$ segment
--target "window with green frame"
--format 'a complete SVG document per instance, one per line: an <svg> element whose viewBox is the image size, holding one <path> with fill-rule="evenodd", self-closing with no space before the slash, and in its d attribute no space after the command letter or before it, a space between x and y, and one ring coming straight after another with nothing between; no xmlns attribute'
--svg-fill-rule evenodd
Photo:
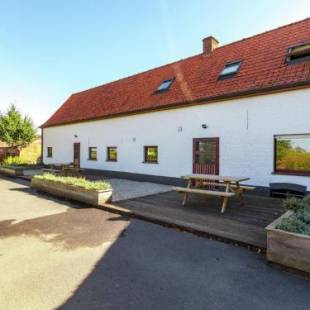
<svg viewBox="0 0 310 310"><path fill-rule="evenodd" d="M97 147L89 147L89 158L87 159L92 160L96 161L97 159Z"/></svg>
<svg viewBox="0 0 310 310"><path fill-rule="evenodd" d="M290 174L303 174L310 175L310 134L300 134L298 135L281 135L275 136L275 172L287 173Z"/></svg>
<svg viewBox="0 0 310 310"><path fill-rule="evenodd" d="M147 163L158 163L158 146L144 146L144 162Z"/></svg>
<svg viewBox="0 0 310 310"><path fill-rule="evenodd" d="M117 160L117 147L107 147L107 161L111 161L116 162Z"/></svg>

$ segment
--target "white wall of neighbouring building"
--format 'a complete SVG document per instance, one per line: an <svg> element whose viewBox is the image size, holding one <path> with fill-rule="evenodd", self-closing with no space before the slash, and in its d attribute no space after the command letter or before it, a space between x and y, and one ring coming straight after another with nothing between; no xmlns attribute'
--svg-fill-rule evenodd
<svg viewBox="0 0 310 310"><path fill-rule="evenodd" d="M310 89L303 89L272 94L212 103L188 107L107 119L46 128L44 130L44 164L73 162L73 142L81 142L81 167L88 168L163 176L176 177L192 173L192 148L193 138L220 137L220 175L246 176L251 178L249 184L268 186L270 182L292 182L306 185L310 190L310 176L273 175L274 151L274 135L285 134L301 134L310 133ZM159 153L159 164L154 164L143 163L143 149L144 145L158 145ZM106 146L118 146L118 162L106 162ZM98 153L98 161L88 161L88 147L97 147ZM46 158L48 146L53 147L53 158ZM203 129L201 124L206 124L207 128Z"/></svg>

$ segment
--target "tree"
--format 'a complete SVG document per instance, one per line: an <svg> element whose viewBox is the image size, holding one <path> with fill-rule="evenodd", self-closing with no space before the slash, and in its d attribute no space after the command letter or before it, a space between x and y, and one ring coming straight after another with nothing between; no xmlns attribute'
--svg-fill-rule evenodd
<svg viewBox="0 0 310 310"><path fill-rule="evenodd" d="M6 114L0 113L0 140L6 143L10 148L16 148L20 149L32 143L36 136L36 130L32 121L30 117L26 116L23 117L19 111L18 111L14 105L11 105L8 110Z"/></svg>
<svg viewBox="0 0 310 310"><path fill-rule="evenodd" d="M292 144L290 140L278 140L276 144L277 152L277 160L282 160L282 158L286 156L287 153L293 149L293 148Z"/></svg>

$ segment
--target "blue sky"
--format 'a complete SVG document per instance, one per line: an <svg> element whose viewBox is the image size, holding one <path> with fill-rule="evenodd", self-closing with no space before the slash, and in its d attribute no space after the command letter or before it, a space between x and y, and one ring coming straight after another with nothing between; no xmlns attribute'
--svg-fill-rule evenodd
<svg viewBox="0 0 310 310"><path fill-rule="evenodd" d="M219 40L221 45L310 16L309 0L262 0L258 1L242 0L193 0L189 1L175 0L132 0L128 1L82 0L53 1L43 0L0 0L0 110L4 112L10 103L15 103L20 110L32 117L36 125L40 125L73 93L136 73L201 52L202 44L201 39L212 34Z"/></svg>

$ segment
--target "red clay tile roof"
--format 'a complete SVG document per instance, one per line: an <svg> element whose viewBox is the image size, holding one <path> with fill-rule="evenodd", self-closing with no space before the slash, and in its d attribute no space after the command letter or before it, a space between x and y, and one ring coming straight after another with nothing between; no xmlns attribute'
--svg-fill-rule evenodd
<svg viewBox="0 0 310 310"><path fill-rule="evenodd" d="M310 18L294 23L219 47L208 55L201 54L169 64L113 82L74 94L58 109L42 127L46 127L88 120L97 119L180 105L184 105L196 102L231 97L238 94L266 91L271 89L292 87L301 84L310 85L310 62L295 64L286 64L285 60L287 52L289 46L310 41ZM217 79L226 62L242 60L240 71L232 78L224 80ZM162 81L174 77L175 79L168 92L154 93Z"/></svg>

